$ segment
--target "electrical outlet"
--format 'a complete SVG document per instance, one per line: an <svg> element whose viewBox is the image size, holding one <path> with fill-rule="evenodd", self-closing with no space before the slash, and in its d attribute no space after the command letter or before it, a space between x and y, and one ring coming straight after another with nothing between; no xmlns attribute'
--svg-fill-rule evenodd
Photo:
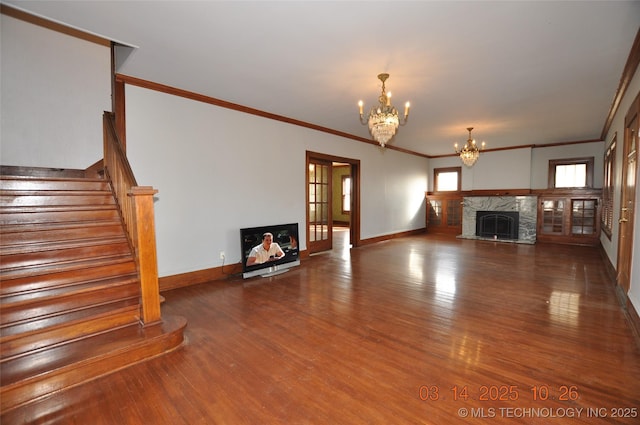
<svg viewBox="0 0 640 425"><path fill-rule="evenodd" d="M225 259L225 253L224 251L220 251L220 259L223 260Z"/></svg>

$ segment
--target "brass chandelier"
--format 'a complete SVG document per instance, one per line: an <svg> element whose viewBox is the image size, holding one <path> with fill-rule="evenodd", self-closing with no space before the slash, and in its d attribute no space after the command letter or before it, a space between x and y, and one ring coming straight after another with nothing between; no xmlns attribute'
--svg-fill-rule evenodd
<svg viewBox="0 0 640 425"><path fill-rule="evenodd" d="M378 78L382 83L382 92L378 99L379 104L371 108L367 117L363 116L363 108L364 104L362 100L358 101L359 108L360 120L363 125L367 124L373 139L383 147L393 138L396 133L398 126L405 125L408 119L410 105L408 101L405 105L404 116L402 120L399 118L397 109L390 102L391 92L386 93L385 82L390 76L386 73L378 74Z"/></svg>
<svg viewBox="0 0 640 425"><path fill-rule="evenodd" d="M460 157L462 162L468 167L472 167L476 163L478 159L480 154L480 150L483 150L485 146L485 142L483 141L480 149L477 147L476 142L471 136L471 132L473 129L473 127L468 127L469 137L467 141L463 147L459 150L457 142L454 146L455 151Z"/></svg>

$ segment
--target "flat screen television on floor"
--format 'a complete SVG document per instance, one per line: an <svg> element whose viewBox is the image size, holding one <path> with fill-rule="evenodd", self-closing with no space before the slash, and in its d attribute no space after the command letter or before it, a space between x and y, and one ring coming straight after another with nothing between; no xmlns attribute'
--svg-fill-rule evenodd
<svg viewBox="0 0 640 425"><path fill-rule="evenodd" d="M256 276L260 276L267 277L286 272L292 267L300 265L299 259L298 236L298 224L295 223L246 228L240 229L241 245L242 252L243 278L248 278ZM278 254L267 256L264 251L257 248L264 243L265 234L272 234L272 244L277 244L284 255ZM255 247L259 251L257 255L251 253Z"/></svg>

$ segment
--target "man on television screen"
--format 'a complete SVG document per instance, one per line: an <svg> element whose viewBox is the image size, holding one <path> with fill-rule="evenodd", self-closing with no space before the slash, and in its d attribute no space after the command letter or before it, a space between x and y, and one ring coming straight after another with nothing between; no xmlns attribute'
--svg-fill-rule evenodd
<svg viewBox="0 0 640 425"><path fill-rule="evenodd" d="M262 243L252 248L247 259L247 267L256 264L260 264L271 261L276 261L284 257L285 254L277 242L273 242L273 235L269 232L262 234Z"/></svg>

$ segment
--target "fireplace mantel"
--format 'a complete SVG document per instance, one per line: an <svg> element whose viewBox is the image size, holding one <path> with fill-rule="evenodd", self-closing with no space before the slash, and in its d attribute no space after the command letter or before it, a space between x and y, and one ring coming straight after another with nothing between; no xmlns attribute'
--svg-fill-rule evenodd
<svg viewBox="0 0 640 425"><path fill-rule="evenodd" d="M476 211L515 211L519 212L518 240L499 240L502 242L508 242L534 244L536 240L537 210L537 196L531 195L525 196L471 196L463 198L462 229L462 234L458 237L469 239L492 239L476 236Z"/></svg>

